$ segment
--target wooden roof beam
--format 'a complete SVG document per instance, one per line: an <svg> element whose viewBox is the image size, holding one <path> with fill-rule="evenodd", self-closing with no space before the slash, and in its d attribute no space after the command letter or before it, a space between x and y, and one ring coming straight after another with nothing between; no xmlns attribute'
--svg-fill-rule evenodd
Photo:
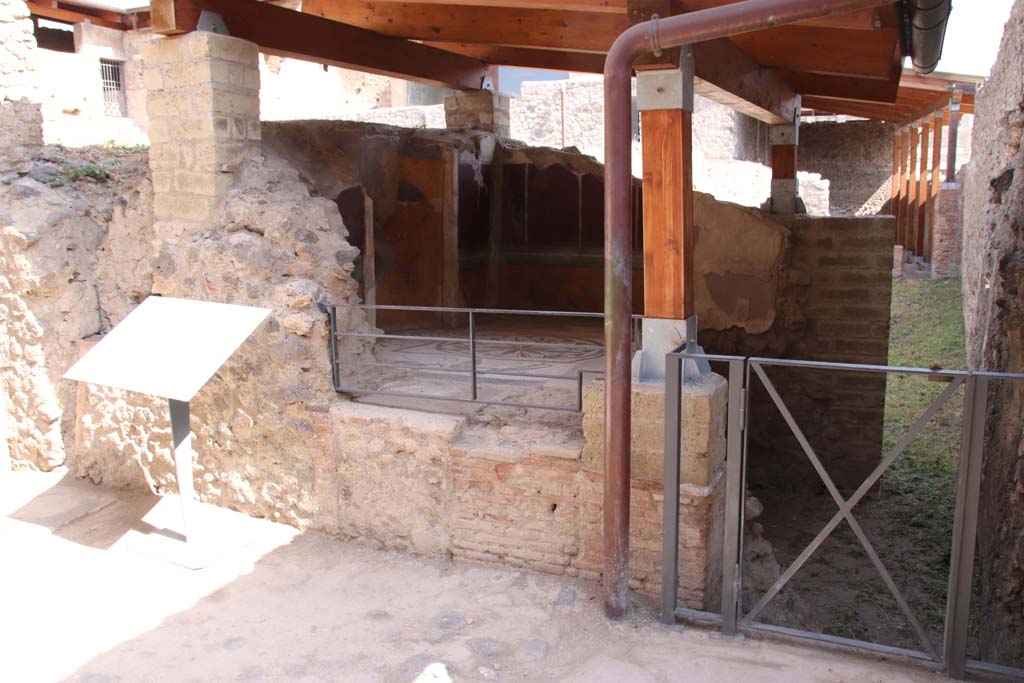
<svg viewBox="0 0 1024 683"><path fill-rule="evenodd" d="M496 45L606 53L614 40L629 26L626 14L616 14L495 7L438 5L422 2L378 3L361 0L303 0L302 12L363 28L385 35L413 40Z"/></svg>
<svg viewBox="0 0 1024 683"><path fill-rule="evenodd" d="M868 31L881 27L883 22L883 12L878 8L870 8L845 14L825 17L799 22L798 25L822 28L835 28ZM678 0L682 10L676 13L692 12L733 3L741 0Z"/></svg>
<svg viewBox="0 0 1024 683"><path fill-rule="evenodd" d="M836 97L881 102L894 102L899 89L899 82L852 76L848 77L789 71L785 71L780 73L802 96L815 96Z"/></svg>
<svg viewBox="0 0 1024 683"><path fill-rule="evenodd" d="M472 57L490 64L582 73L603 74L605 55L597 53L571 52L554 50L509 47L497 45L487 45L462 43L424 42L429 45L454 53Z"/></svg>
<svg viewBox="0 0 1024 683"><path fill-rule="evenodd" d="M841 29L826 29L797 25L787 25L761 31L731 36L731 40L746 50L762 65L790 70L844 76L856 76L886 80L898 80L899 71L893 72L895 48L898 42L898 28L884 28L868 31Z"/></svg>
<svg viewBox="0 0 1024 683"><path fill-rule="evenodd" d="M698 43L693 46L696 78L695 92L707 98L729 106L754 118L772 124L792 123L800 110L800 98L793 86L774 70L762 67L751 56L728 39L719 39Z"/></svg>
<svg viewBox="0 0 1024 683"><path fill-rule="evenodd" d="M252 41L265 53L294 58L459 89L479 89L490 67L480 60L402 39L384 36L358 27L351 26L254 0L153 0L151 7L152 29L155 33L173 35L195 30L200 13L205 10L220 14L232 36Z"/></svg>

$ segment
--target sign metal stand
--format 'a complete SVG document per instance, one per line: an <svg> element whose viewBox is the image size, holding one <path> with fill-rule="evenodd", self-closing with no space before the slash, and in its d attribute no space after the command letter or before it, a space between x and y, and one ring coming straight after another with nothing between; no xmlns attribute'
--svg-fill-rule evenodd
<svg viewBox="0 0 1024 683"><path fill-rule="evenodd" d="M168 398L176 474L186 544L191 547L198 533L193 468L194 455L190 422L190 401L237 349L270 313L269 309L154 296L150 296L76 363L63 377L68 379Z"/></svg>

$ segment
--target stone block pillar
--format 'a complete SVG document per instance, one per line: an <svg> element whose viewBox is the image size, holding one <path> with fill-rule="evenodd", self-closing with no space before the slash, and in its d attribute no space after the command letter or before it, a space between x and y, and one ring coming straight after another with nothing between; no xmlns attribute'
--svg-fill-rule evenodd
<svg viewBox="0 0 1024 683"><path fill-rule="evenodd" d="M453 130L474 130L491 132L500 138L510 138L509 97L492 91L482 90L481 91L459 92L447 96L444 101L446 128Z"/></svg>
<svg viewBox="0 0 1024 683"><path fill-rule="evenodd" d="M696 382L684 383L681 415L680 518L680 563L679 592L681 605L695 609L716 608L720 592L725 491L724 465L726 449L727 383L720 375L708 374ZM630 584L632 588L651 593L660 592L665 408L663 382L635 382L632 391L632 403ZM581 527L596 532L581 534L582 545L601 544L601 496L604 466L604 382L596 381L584 388L584 434L586 442L582 456L585 481L581 491ZM600 548L582 547L580 556L601 556Z"/></svg>
<svg viewBox="0 0 1024 683"><path fill-rule="evenodd" d="M32 55L37 47L29 9L23 0L0 0L0 172L12 169L27 161L43 143L42 113L35 87L32 69Z"/></svg>
<svg viewBox="0 0 1024 683"><path fill-rule="evenodd" d="M157 220L206 221L220 202L233 179L233 174L242 161L260 151L258 46L248 41L208 32L194 32L147 43L143 49L144 73L151 145L149 158L154 188L154 215Z"/></svg>
<svg viewBox="0 0 1024 683"><path fill-rule="evenodd" d="M933 240L932 253L932 278L953 278L961 276L961 260L963 216L962 193L960 183L942 183L935 198L932 219Z"/></svg>

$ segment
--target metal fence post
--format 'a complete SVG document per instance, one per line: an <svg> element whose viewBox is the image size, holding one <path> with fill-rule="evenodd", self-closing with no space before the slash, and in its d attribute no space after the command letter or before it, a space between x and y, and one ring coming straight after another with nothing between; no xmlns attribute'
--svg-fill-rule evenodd
<svg viewBox="0 0 1024 683"><path fill-rule="evenodd" d="M665 397L663 507L663 536L661 621L666 624L674 624L678 593L679 502L680 492L681 402L681 380L683 360L679 355L669 353L666 357L665 388Z"/></svg>
<svg viewBox="0 0 1024 683"><path fill-rule="evenodd" d="M960 460L948 589L944 651L944 664L949 677L962 680L966 676L967 648L974 569L979 503L983 463L989 377L971 373L966 380L965 388Z"/></svg>
<svg viewBox="0 0 1024 683"><path fill-rule="evenodd" d="M471 309L469 312L469 328L471 364L471 396L474 401L478 398L477 377L477 360L476 337L476 329L474 313Z"/></svg>
<svg viewBox="0 0 1024 683"><path fill-rule="evenodd" d="M727 470L721 601L722 633L726 636L736 636L739 608L743 555L742 545L743 537L745 495L743 478L745 466L744 459L743 436L745 430L746 396L745 360L730 360L728 386L727 456L726 460Z"/></svg>

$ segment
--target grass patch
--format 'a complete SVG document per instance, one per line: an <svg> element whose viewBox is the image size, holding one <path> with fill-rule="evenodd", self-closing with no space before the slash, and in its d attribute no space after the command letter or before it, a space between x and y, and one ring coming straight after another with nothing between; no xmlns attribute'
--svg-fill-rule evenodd
<svg viewBox="0 0 1024 683"><path fill-rule="evenodd" d="M949 550L953 522L960 439L963 393L961 387L944 405L883 476L876 504L883 515L890 519L911 551L903 560L914 563L914 582L920 595L927 598L923 621L941 624L948 576ZM893 288L889 365L958 369L966 366L965 333L959 280L895 280ZM890 375L887 384L884 447L887 452L948 385L919 376Z"/></svg>
<svg viewBox="0 0 1024 683"><path fill-rule="evenodd" d="M114 176L112 172L100 164L88 163L84 165L66 168L62 171L60 177L49 183L49 187L58 188L67 184L85 180L102 183L110 181Z"/></svg>

